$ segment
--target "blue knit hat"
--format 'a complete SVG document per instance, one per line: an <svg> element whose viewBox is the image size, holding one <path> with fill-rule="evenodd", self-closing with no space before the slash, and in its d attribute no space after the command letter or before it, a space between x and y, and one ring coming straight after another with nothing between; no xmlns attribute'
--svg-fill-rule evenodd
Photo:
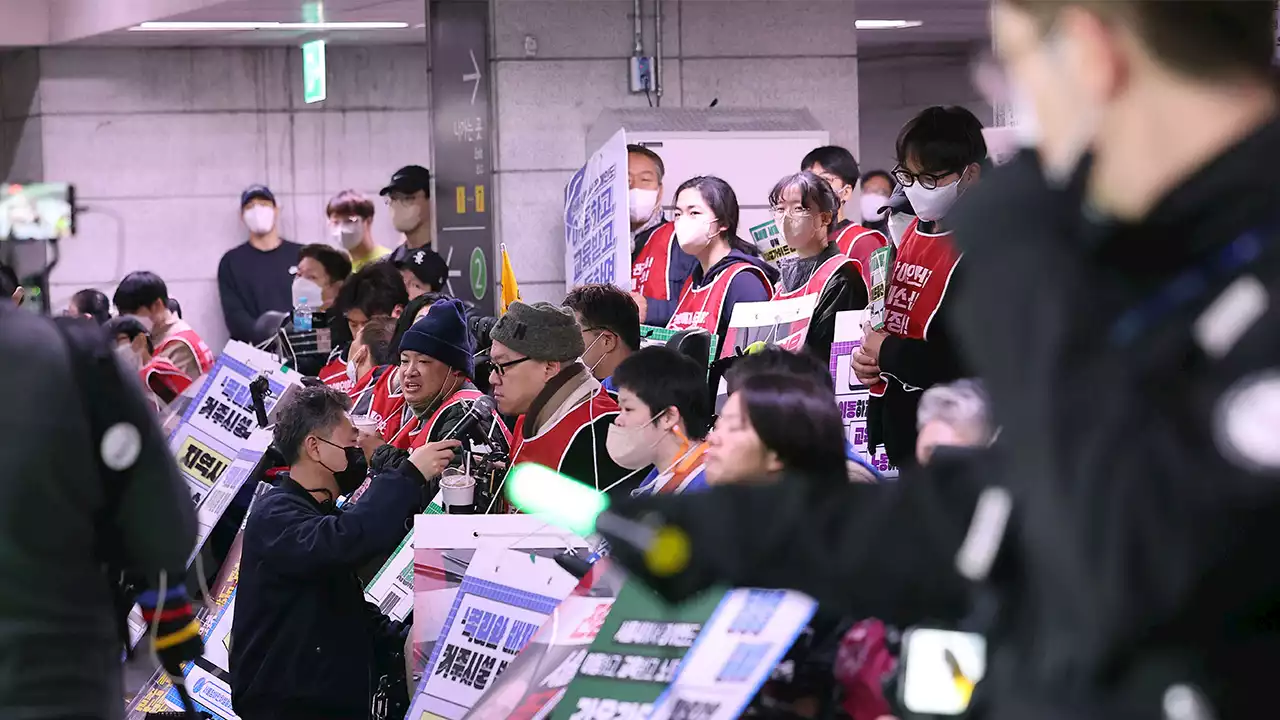
<svg viewBox="0 0 1280 720"><path fill-rule="evenodd" d="M400 344L400 351L414 351L430 356L463 373L470 379L474 374L474 343L467 325L463 304L458 299L440 299L430 306L427 314L411 326L403 335Z"/></svg>

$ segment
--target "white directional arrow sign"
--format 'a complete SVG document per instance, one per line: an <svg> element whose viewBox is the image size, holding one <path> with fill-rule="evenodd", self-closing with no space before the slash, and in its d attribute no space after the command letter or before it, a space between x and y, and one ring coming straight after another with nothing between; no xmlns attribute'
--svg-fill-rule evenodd
<svg viewBox="0 0 1280 720"><path fill-rule="evenodd" d="M463 82L474 82L471 100L471 105L475 104L477 93L481 78L480 70L473 51L469 49L470 60L473 67L473 72L462 75Z"/></svg>

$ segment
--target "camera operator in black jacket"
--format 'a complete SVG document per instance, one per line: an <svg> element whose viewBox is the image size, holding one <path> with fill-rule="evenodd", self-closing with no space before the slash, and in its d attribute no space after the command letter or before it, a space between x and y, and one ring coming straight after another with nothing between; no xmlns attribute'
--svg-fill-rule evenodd
<svg viewBox="0 0 1280 720"><path fill-rule="evenodd" d="M423 506L423 487L452 460L457 440L423 445L395 468L374 475L369 489L347 510L334 506L338 497L348 495L364 481L368 466L347 413L349 397L326 386L306 387L281 409L274 431L274 444L291 468L254 507L246 524L230 655L233 707L243 719L363 720L368 717L375 688L375 668L385 665L386 656L403 647L407 629L383 616L374 605L367 603L356 571L372 556L390 553L402 539L412 515Z"/></svg>
<svg viewBox="0 0 1280 720"><path fill-rule="evenodd" d="M1226 719L1260 717L1274 712L1274 668L1280 667L1280 572L1273 557L1280 531L1280 186L1271 179L1280 157L1280 118L1271 73L1275 3L1265 1L997 0L993 19L1002 60L1030 105L1017 113L1026 131L1039 130L1039 158L1027 152L995 171L957 207L956 237L973 272L958 289L954 333L986 384L1001 432L1001 452L958 461L947 452L893 484L841 486L820 494L791 485L741 486L670 498L636 499L617 512L681 527L691 540L692 561L682 573L651 581L669 596L685 595L715 579L732 585L793 587L813 595L822 605L910 625L931 617L955 622L978 607L989 655L977 716L1001 720ZM613 535L616 558L643 571L645 560Z"/></svg>

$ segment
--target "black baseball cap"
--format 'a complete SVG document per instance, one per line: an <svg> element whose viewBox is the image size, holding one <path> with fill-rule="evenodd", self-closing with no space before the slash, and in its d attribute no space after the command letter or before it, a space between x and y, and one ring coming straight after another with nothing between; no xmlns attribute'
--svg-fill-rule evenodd
<svg viewBox="0 0 1280 720"><path fill-rule="evenodd" d="M414 250L409 250L394 262L397 269L406 269L413 273L420 281L438 291L443 290L448 278L449 268L442 256L428 248L421 248Z"/></svg>
<svg viewBox="0 0 1280 720"><path fill-rule="evenodd" d="M258 199L264 199L268 201L273 205L277 205L276 198L270 189L264 185L252 185L242 193L240 203L242 210L251 200Z"/></svg>
<svg viewBox="0 0 1280 720"><path fill-rule="evenodd" d="M411 194L422 191L430 198L431 172L422 166L410 165L401 168L394 173L389 184L380 191L380 196L386 196L393 192Z"/></svg>

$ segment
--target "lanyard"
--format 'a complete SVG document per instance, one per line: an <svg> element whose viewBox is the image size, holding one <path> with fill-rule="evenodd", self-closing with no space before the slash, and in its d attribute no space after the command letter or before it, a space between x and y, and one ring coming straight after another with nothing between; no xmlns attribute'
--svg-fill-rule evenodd
<svg viewBox="0 0 1280 720"><path fill-rule="evenodd" d="M1210 292L1212 282L1235 274L1242 268L1258 259L1262 253L1263 243L1258 231L1249 231L1224 248L1206 263L1189 269L1168 282L1155 293L1122 313L1111 328L1110 341L1113 346L1128 347L1135 343L1141 335L1169 315Z"/></svg>

